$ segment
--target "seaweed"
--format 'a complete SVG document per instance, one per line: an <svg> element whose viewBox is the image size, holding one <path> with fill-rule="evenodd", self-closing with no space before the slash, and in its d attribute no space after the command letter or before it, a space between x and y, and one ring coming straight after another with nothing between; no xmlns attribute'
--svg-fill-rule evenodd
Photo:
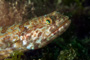
<svg viewBox="0 0 90 60"><path fill-rule="evenodd" d="M10 58L3 59L6 60L21 60L21 57L25 54L21 51L15 50L17 51L12 52L14 53L10 55Z"/></svg>

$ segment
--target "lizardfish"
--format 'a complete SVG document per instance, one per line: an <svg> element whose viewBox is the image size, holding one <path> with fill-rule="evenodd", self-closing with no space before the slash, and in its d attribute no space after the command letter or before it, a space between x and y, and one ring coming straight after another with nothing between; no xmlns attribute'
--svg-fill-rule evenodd
<svg viewBox="0 0 90 60"><path fill-rule="evenodd" d="M14 24L8 28L6 29L4 33L3 32L4 29L1 27L0 28L0 59L2 59L10 56L10 54L11 54L16 50L22 50L24 51L29 50L33 50L41 48L44 46L45 46L52 41L57 37L62 34L62 33L66 31L66 30L69 26L71 22L71 21L68 16L63 15L56 11L53 12L48 14L46 14L46 15L34 18L33 18L22 24L23 23Z"/></svg>

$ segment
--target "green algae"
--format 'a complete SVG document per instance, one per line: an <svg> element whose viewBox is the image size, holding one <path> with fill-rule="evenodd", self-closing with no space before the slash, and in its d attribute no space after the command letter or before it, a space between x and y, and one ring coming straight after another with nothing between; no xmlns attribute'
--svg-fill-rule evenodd
<svg viewBox="0 0 90 60"><path fill-rule="evenodd" d="M24 55L22 51L17 51L19 50L15 51L12 53L10 58L3 59L6 60L21 60L21 56Z"/></svg>
<svg viewBox="0 0 90 60"><path fill-rule="evenodd" d="M60 55L58 56L58 60L73 60L76 56L76 51L75 50L71 48L72 49L65 50L67 49L60 51Z"/></svg>

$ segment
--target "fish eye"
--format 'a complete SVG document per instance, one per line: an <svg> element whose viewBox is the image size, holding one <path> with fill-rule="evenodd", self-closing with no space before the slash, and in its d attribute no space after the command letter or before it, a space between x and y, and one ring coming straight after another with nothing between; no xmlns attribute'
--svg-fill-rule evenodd
<svg viewBox="0 0 90 60"><path fill-rule="evenodd" d="M52 22L53 21L49 18L48 18L45 20L46 24L51 24Z"/></svg>

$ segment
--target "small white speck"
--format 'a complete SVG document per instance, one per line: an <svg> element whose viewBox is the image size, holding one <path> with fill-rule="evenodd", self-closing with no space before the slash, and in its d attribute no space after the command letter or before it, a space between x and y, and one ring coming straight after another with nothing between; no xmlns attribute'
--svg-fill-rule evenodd
<svg viewBox="0 0 90 60"><path fill-rule="evenodd" d="M46 33L46 35L49 35L49 33Z"/></svg>
<svg viewBox="0 0 90 60"><path fill-rule="evenodd" d="M33 48L33 44L31 42L27 47L27 49L31 49L32 46Z"/></svg>
<svg viewBox="0 0 90 60"><path fill-rule="evenodd" d="M59 28L59 31L61 31L61 28Z"/></svg>
<svg viewBox="0 0 90 60"><path fill-rule="evenodd" d="M25 40L23 40L23 45L26 45L27 43L27 41Z"/></svg>
<svg viewBox="0 0 90 60"><path fill-rule="evenodd" d="M54 34L51 34L52 37Z"/></svg>
<svg viewBox="0 0 90 60"><path fill-rule="evenodd" d="M61 29L65 28L63 27L62 25Z"/></svg>
<svg viewBox="0 0 90 60"><path fill-rule="evenodd" d="M26 36L30 36L30 33L26 35Z"/></svg>
<svg viewBox="0 0 90 60"><path fill-rule="evenodd" d="M20 36L20 40L22 40L23 36Z"/></svg>
<svg viewBox="0 0 90 60"><path fill-rule="evenodd" d="M16 39L13 39L14 42Z"/></svg>
<svg viewBox="0 0 90 60"><path fill-rule="evenodd" d="M46 29L46 35L49 35L51 33L50 30L50 26L47 31Z"/></svg>
<svg viewBox="0 0 90 60"><path fill-rule="evenodd" d="M17 47L16 43L15 45L14 43L13 47Z"/></svg>
<svg viewBox="0 0 90 60"><path fill-rule="evenodd" d="M69 24L66 23L65 25L67 26Z"/></svg>
<svg viewBox="0 0 90 60"><path fill-rule="evenodd" d="M55 28L53 25L52 28Z"/></svg>
<svg viewBox="0 0 90 60"><path fill-rule="evenodd" d="M38 37L34 37L32 39L34 40Z"/></svg>
<svg viewBox="0 0 90 60"><path fill-rule="evenodd" d="M41 43L41 39L42 41L41 37L40 39L35 42L37 43Z"/></svg>
<svg viewBox="0 0 90 60"><path fill-rule="evenodd" d="M44 40L46 38L44 35Z"/></svg>
<svg viewBox="0 0 90 60"><path fill-rule="evenodd" d="M30 25L26 25L25 23L24 28L25 26L28 30L29 27L31 27L31 23L28 24Z"/></svg>

